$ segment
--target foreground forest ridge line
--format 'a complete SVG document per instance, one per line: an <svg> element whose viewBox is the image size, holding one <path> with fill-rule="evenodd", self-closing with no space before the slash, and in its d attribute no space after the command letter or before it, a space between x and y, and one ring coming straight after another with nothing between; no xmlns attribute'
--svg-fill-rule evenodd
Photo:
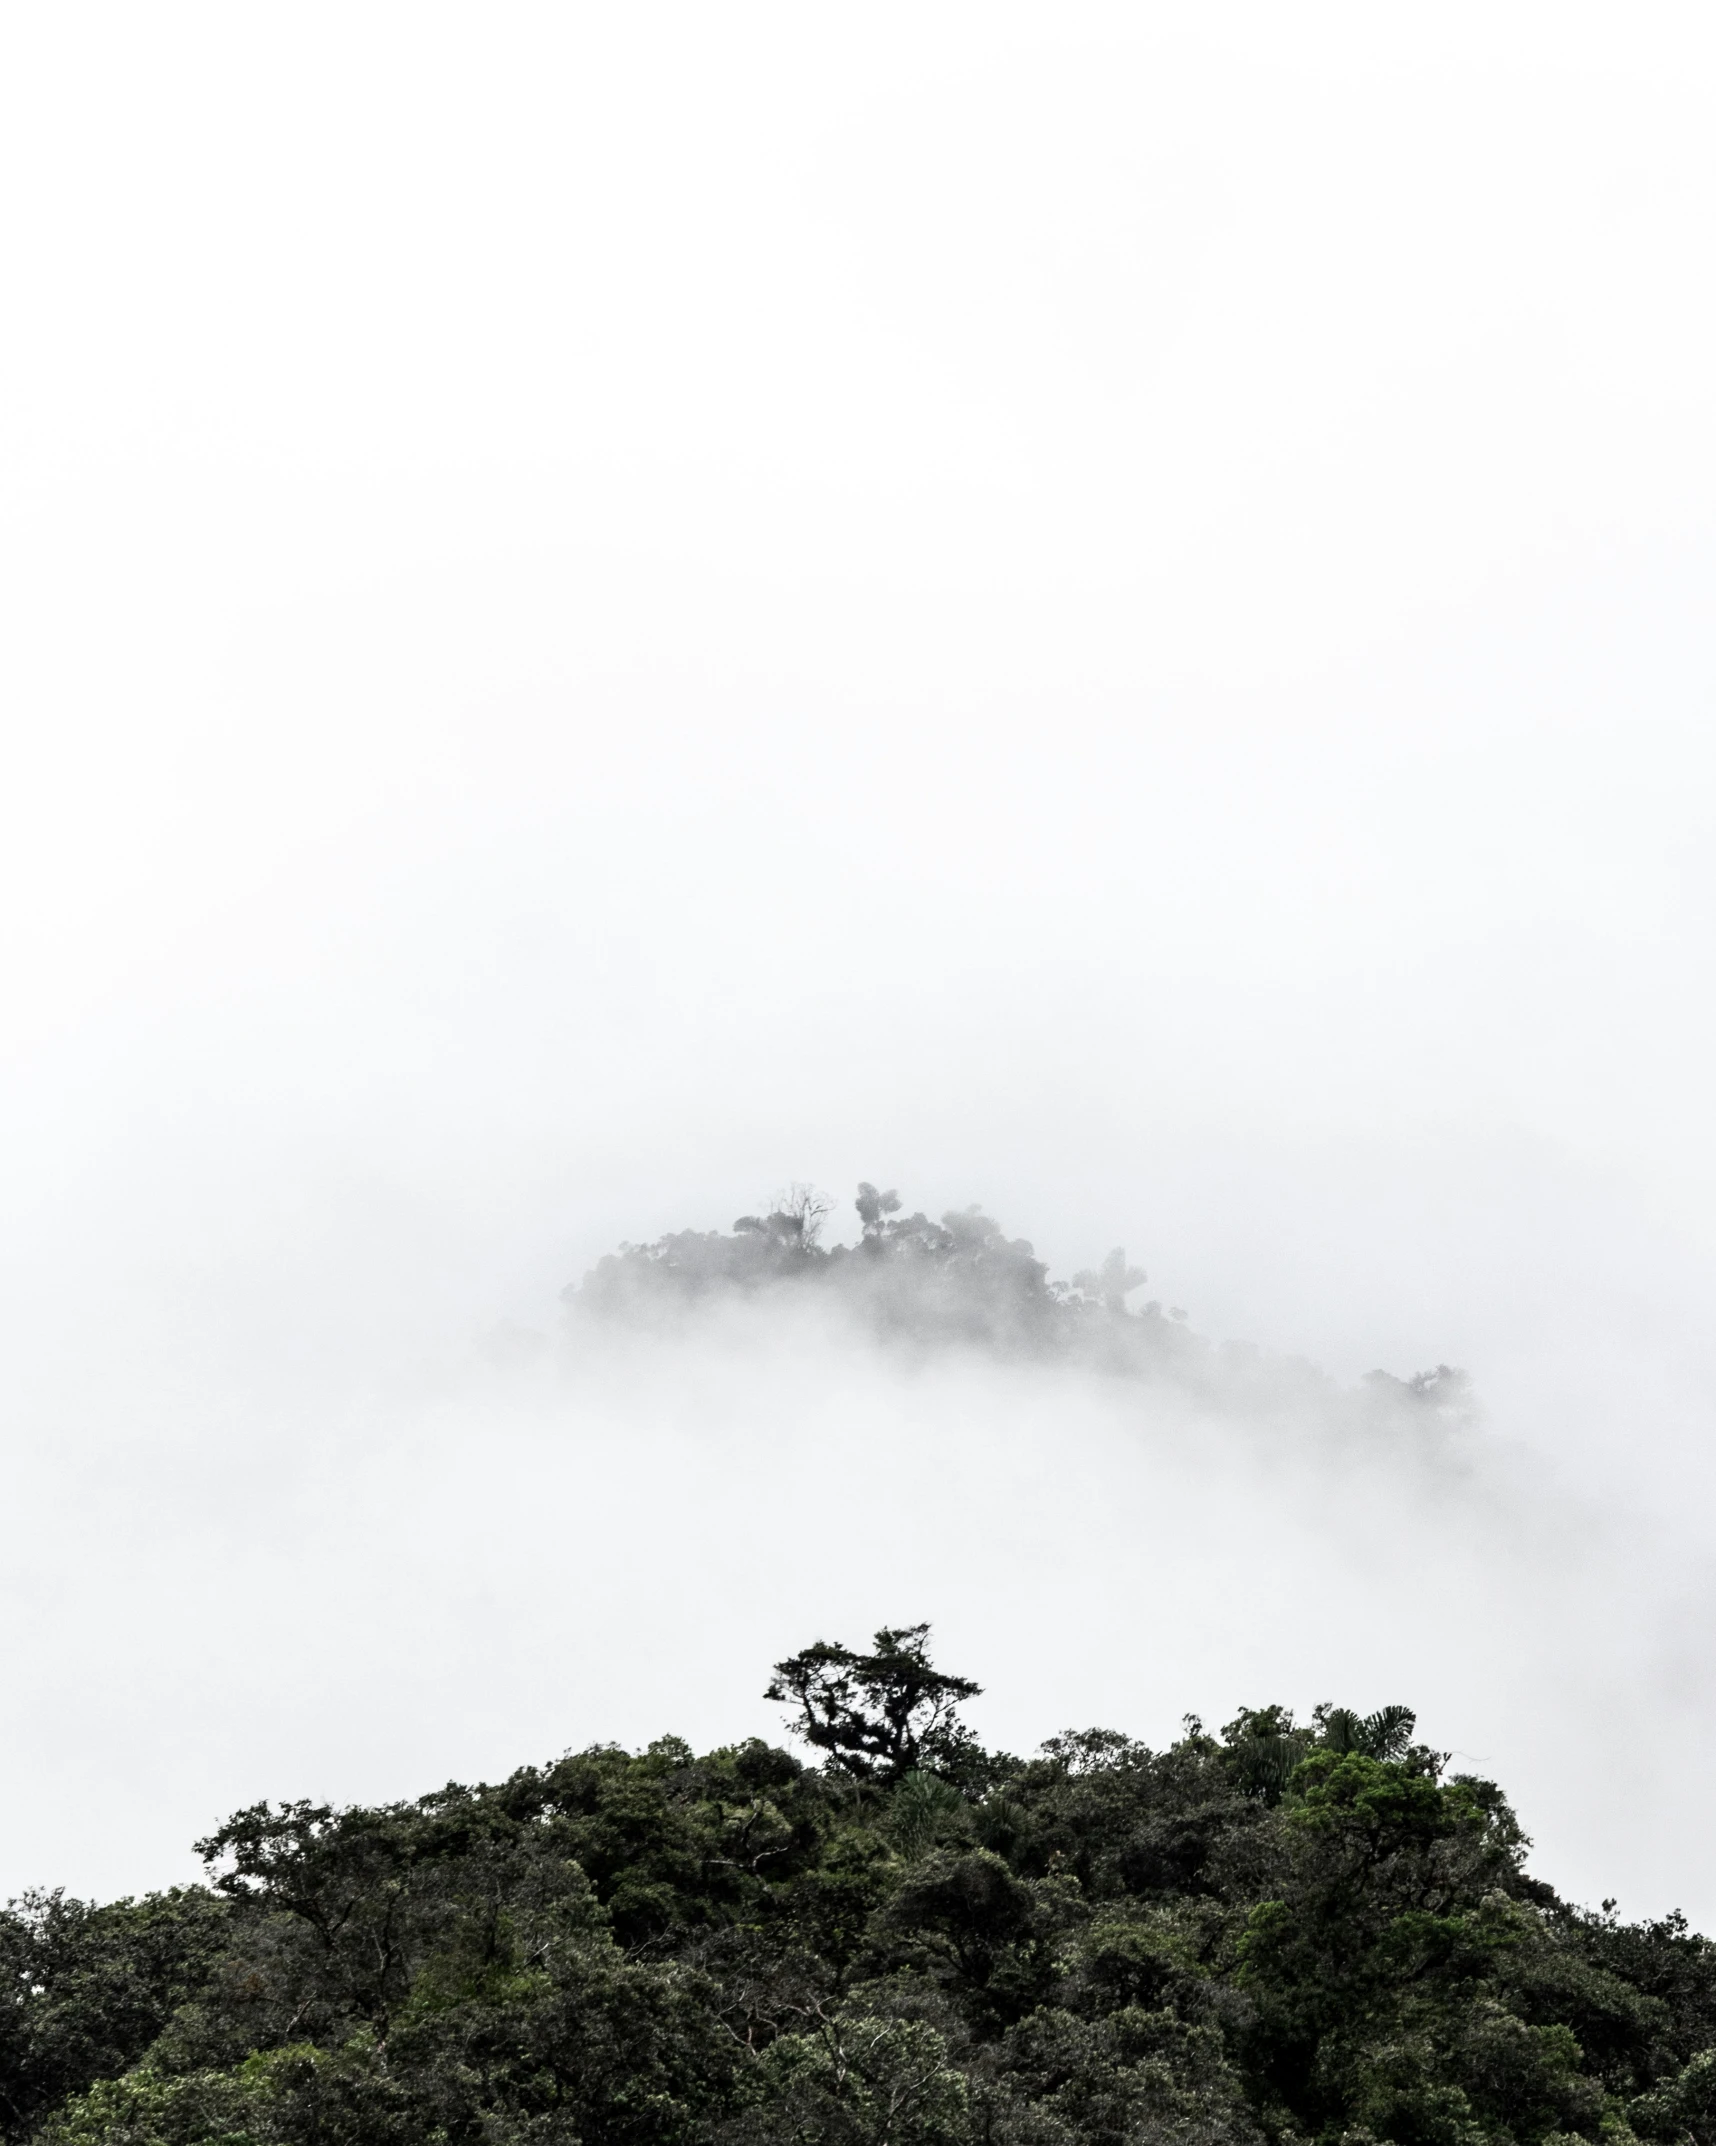
<svg viewBox="0 0 1716 2146"><path fill-rule="evenodd" d="M935 1666L923 1625L880 1630L868 1652L822 1641L777 1664L768 1687L817 1764L755 1739L700 1756L671 1736L636 1754L605 1745L484 1785L375 1809L257 1804L203 1843L209 1885L96 1907L49 1894L14 1903L0 1924L8 1981L0 2023L0 2136L64 2146L816 2146L1262 2146L1607 2141L1716 2146L1716 1950L1677 1918L1634 1926L1568 1905L1524 1872L1525 1837L1495 1785L1446 1773L1407 1711L1245 1709L1216 1736L1194 1719L1164 1752L1107 1729L1057 1735L1029 1761L983 1749L958 1712L980 1687Z"/></svg>

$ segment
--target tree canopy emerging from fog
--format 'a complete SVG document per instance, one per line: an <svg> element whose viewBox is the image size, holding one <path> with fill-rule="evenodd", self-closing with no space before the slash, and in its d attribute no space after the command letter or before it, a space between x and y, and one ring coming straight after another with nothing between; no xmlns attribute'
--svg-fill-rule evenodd
<svg viewBox="0 0 1716 2146"><path fill-rule="evenodd" d="M1012 1238L977 1206L945 1212L937 1222L920 1211L907 1214L898 1193L863 1181L854 1203L861 1230L857 1243L825 1246L820 1239L835 1202L809 1187L795 1185L765 1214L740 1216L730 1232L683 1230L640 1244L625 1243L562 1294L575 1323L655 1324L731 1304L820 1304L843 1312L879 1338L931 1346L965 1342L1001 1354L1073 1361L1114 1373L1167 1377L1194 1388L1218 1385L1230 1403L1248 1378L1275 1398L1290 1387L1329 1383L1300 1360L1263 1364L1258 1352L1229 1345L1219 1351L1187 1327L1183 1310L1150 1299L1131 1307L1148 1276L1117 1247L1097 1266L1056 1282L1028 1239ZM1417 1416L1460 1417L1471 1404L1466 1374L1443 1364L1405 1380L1380 1371L1369 1374L1366 1399Z"/></svg>
<svg viewBox="0 0 1716 2146"><path fill-rule="evenodd" d="M1166 1750L1108 1728L1063 1732L1028 1760L985 1749L958 1715L978 1684L934 1665L922 1624L881 1629L867 1651L822 1639L777 1663L769 1688L816 1764L753 1737L700 1755L671 1735L637 1753L602 1745L481 1785L374 1808L257 1803L205 1841L206 1885L106 1906L32 1895L1 1916L0 2137L50 2146L1174 2146L1716 2146L1716 1950L1677 1918L1632 1925L1567 1904L1525 1870L1526 1838L1497 1786L1447 1771L1405 1707L1244 1708L1216 1735L1194 1719Z"/></svg>
<svg viewBox="0 0 1716 2146"><path fill-rule="evenodd" d="M646 1245L626 1245L604 1259L567 1298L576 1311L608 1316L646 1316L701 1301L787 1290L813 1291L862 1314L881 1329L925 1337L962 1336L1015 1346L1039 1346L1057 1339L1077 1312L1098 1301L1093 1277L1081 1275L1072 1289L1053 1283L1030 1243L1009 1237L976 1207L948 1212L936 1223L920 1212L906 1215L897 1193L862 1183L855 1203L862 1227L858 1244L826 1247L818 1241L833 1202L805 1187L794 1186L767 1215L739 1217L730 1233L678 1231Z"/></svg>

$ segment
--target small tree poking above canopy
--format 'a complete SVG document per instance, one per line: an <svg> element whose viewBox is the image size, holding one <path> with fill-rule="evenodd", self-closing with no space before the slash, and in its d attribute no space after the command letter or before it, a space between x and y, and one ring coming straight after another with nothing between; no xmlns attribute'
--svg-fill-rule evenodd
<svg viewBox="0 0 1716 2146"><path fill-rule="evenodd" d="M799 1709L793 1731L854 1777L890 1783L911 1772L958 1773L976 1744L956 1713L959 1702L978 1696L983 1688L972 1680L938 1671L927 1658L928 1623L876 1631L872 1654L859 1654L840 1644L822 1641L776 1664L764 1697Z"/></svg>

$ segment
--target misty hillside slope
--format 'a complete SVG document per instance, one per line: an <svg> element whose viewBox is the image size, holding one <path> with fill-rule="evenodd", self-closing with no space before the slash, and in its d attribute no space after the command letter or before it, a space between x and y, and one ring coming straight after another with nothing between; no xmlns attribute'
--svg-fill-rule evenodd
<svg viewBox="0 0 1716 2146"><path fill-rule="evenodd" d="M834 1204L827 1196L796 1184L767 1215L740 1217L730 1232L683 1230L644 1244L623 1244L562 1295L574 1324L658 1325L741 1304L763 1307L815 1306L845 1315L878 1340L928 1349L966 1346L1005 1357L1058 1360L1118 1375L1160 1380L1234 1404L1251 1384L1268 1401L1296 1386L1330 1397L1333 1384L1303 1360L1271 1359L1240 1345L1216 1347L1187 1327L1183 1310L1148 1300L1135 1312L1127 1304L1148 1279L1117 1247L1099 1267L1056 1282L1028 1240L1011 1238L975 1205L931 1221L922 1211L906 1215L898 1194L864 1182L854 1203L862 1228L857 1244L825 1247L818 1240ZM1372 1371L1357 1399L1370 1414L1405 1415L1419 1422L1459 1420L1470 1412L1471 1395L1466 1375L1444 1364L1404 1379Z"/></svg>
<svg viewBox="0 0 1716 2146"><path fill-rule="evenodd" d="M98 1908L53 1895L16 1902L0 1921L9 1989L0 2020L0 2137L62 2146L1052 2146L1296 2142L1709 2146L1716 2137L1716 1950L1676 1918L1633 1926L1567 1905L1523 1868L1527 1844L1502 1794L1414 1741L1411 1711L1243 1709L1217 1737L1195 1721L1163 1752L1106 1729L1055 1736L1029 1761L982 1749L958 1714L979 1686L935 1667L921 1626L879 1631L869 1653L821 1642L776 1665L770 1687L816 1764L755 1739L700 1756L671 1736L637 1754L604 1745L483 1785L376 1809L257 1804L203 1843L209 1885Z"/></svg>

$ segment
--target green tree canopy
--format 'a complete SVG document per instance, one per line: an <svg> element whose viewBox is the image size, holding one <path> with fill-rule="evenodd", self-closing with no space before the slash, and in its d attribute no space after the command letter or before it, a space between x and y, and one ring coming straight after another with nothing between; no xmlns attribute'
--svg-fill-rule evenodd
<svg viewBox="0 0 1716 2146"><path fill-rule="evenodd" d="M204 1841L207 1886L103 1907L37 1895L0 1914L0 2139L61 2146L1570 2146L1716 2146L1716 1949L1677 1918L1631 1925L1566 1904L1526 1870L1527 1840L1495 1784L1448 1773L1405 1707L1241 1708L1218 1736L1194 1720L1163 1750L1106 1727L1059 1734L1029 1760L979 1750L956 1711L979 1687L933 1664L925 1625L884 1627L867 1654L822 1641L780 1662L772 1683L818 1763L751 1739L701 1755L669 1736L636 1753L601 1745L483 1784L375 1807L256 1803Z"/></svg>

